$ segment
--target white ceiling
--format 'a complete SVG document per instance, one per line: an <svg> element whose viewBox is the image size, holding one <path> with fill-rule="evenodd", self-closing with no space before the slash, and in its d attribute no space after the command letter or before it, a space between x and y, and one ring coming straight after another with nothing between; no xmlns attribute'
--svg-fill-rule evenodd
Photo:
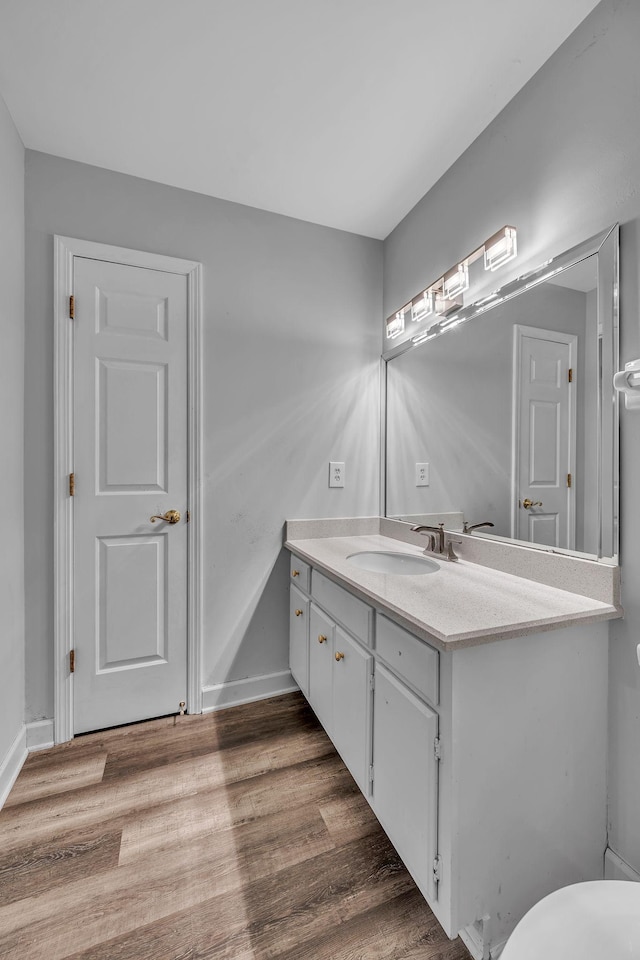
<svg viewBox="0 0 640 960"><path fill-rule="evenodd" d="M365 0L0 0L0 89L26 147L373 237L384 238L597 4L597 0Z"/></svg>

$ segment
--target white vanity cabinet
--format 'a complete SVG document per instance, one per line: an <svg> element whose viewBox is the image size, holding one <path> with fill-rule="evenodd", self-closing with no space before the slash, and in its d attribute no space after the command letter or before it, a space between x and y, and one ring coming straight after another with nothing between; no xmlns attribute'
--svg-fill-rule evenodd
<svg viewBox="0 0 640 960"><path fill-rule="evenodd" d="M310 608L309 653L309 685L307 698L318 718L329 733L333 723L333 706L334 644L335 623L312 602Z"/></svg>
<svg viewBox="0 0 640 960"><path fill-rule="evenodd" d="M433 901L437 895L437 812L438 764L435 747L438 730L438 715L416 696L384 666L377 662L375 677L373 755L374 784L372 805L378 819L422 891Z"/></svg>
<svg viewBox="0 0 640 960"><path fill-rule="evenodd" d="M503 944L520 918L543 896L566 884L602 877L606 834L607 622L580 623L472 645L430 643L394 621L382 603L376 609L312 567L306 592L299 589L301 571L291 584L291 670L440 923L451 938L460 932L475 957Z"/></svg>
<svg viewBox="0 0 640 960"><path fill-rule="evenodd" d="M368 797L371 788L370 775L372 698L373 656L337 625L334 638L333 679L333 723L331 736L337 749L362 792Z"/></svg>
<svg viewBox="0 0 640 960"><path fill-rule="evenodd" d="M308 697L309 683L309 615L310 600L297 587L292 585L290 589L289 640L289 659L291 672L303 693Z"/></svg>
<svg viewBox="0 0 640 960"><path fill-rule="evenodd" d="M373 618L372 609L314 570L310 584L311 597L304 597L297 586L291 585L291 621L290 650L295 652L296 662L291 661L291 671L364 795L370 795L372 692L373 656L369 648ZM308 621L308 628L304 637L296 613L300 609ZM299 683L298 672L306 681L306 689ZM328 611L319 606L317 599L330 606ZM306 658L301 652L302 643L306 643Z"/></svg>

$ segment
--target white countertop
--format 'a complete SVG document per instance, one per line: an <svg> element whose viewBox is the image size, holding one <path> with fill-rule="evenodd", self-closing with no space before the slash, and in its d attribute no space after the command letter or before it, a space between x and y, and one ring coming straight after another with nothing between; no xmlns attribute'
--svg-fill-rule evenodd
<svg viewBox="0 0 640 960"><path fill-rule="evenodd" d="M419 636L441 649L448 650L556 628L620 617L623 613L616 606L467 561L447 562L429 554L440 566L439 572L409 576L368 572L354 566L347 558L351 554L362 551L388 551L424 556L422 548L380 535L287 540L285 548Z"/></svg>

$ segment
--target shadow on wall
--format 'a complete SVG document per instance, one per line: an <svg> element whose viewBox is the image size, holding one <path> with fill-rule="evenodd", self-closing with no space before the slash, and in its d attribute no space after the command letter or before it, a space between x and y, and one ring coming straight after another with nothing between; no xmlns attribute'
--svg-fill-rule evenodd
<svg viewBox="0 0 640 960"><path fill-rule="evenodd" d="M210 449L219 451L214 468L206 471L204 497L207 510L204 555L205 592L203 678L206 686L288 671L288 559L282 548L285 519L325 516L349 516L377 512L378 469L377 459L378 363L349 376L340 367L323 371L324 383L318 383L318 372L294 389L295 403L287 388L265 399L261 407L248 407L243 396L231 422L218 423L217 435L209 437ZM347 465L346 489L328 489L328 467L330 459L344 460Z"/></svg>

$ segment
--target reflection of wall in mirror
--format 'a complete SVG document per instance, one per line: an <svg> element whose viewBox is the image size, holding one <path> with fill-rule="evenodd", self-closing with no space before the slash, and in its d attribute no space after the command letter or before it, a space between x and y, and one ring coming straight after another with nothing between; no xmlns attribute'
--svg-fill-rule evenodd
<svg viewBox="0 0 640 960"><path fill-rule="evenodd" d="M513 323L560 331L578 336L578 360L575 375L578 413L576 475L576 549L593 553L597 551L596 468L596 396L597 378L595 316L595 292L587 293L548 283L535 288L440 337L391 361L388 365L387 474L387 515L413 517L445 511L462 511L467 522L492 521L495 525L492 534L511 537L511 474ZM430 463L430 486L415 487L415 462Z"/></svg>

